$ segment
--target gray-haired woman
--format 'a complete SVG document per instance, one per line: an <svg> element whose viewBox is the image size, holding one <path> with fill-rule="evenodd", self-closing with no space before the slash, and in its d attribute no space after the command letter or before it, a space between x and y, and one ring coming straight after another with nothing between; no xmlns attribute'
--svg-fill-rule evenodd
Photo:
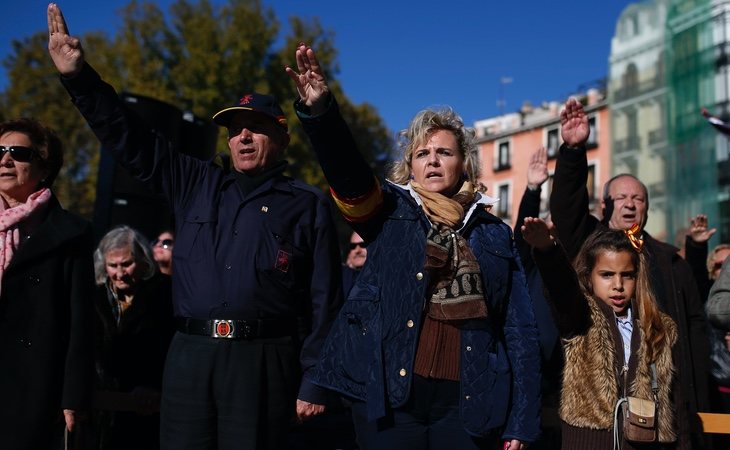
<svg viewBox="0 0 730 450"><path fill-rule="evenodd" d="M98 379L101 389L136 394L145 393L144 398L153 400L160 391L165 356L174 330L169 277L156 272L156 266L150 254L148 242L138 232L127 226L121 226L111 230L102 238L94 255L96 281L99 286L96 301L97 322L96 363ZM145 409L140 403L138 412L117 412L113 414L102 413L97 418L101 448L157 448L159 444L159 414L137 414Z"/></svg>

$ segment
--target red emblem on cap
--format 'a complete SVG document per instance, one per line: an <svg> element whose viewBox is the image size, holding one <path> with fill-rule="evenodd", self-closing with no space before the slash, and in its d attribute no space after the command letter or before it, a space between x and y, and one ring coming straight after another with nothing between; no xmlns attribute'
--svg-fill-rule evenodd
<svg viewBox="0 0 730 450"><path fill-rule="evenodd" d="M285 273L288 272L289 266L290 264L291 254L282 250L279 250L277 256L276 265L275 263L275 268Z"/></svg>
<svg viewBox="0 0 730 450"><path fill-rule="evenodd" d="M216 332L219 337L225 337L227 336L232 332L230 324L226 321L221 321L216 324Z"/></svg>
<svg viewBox="0 0 730 450"><path fill-rule="evenodd" d="M253 95L249 94L245 95L239 100L239 105L243 105L247 104L252 101L253 97Z"/></svg>

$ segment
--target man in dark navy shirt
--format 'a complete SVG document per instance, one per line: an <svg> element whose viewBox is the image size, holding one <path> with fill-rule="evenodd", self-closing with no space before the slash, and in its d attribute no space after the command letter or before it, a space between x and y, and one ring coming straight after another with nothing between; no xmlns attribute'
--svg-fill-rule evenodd
<svg viewBox="0 0 730 450"><path fill-rule="evenodd" d="M244 95L235 105L216 114L213 121L227 128L233 170L228 172L210 162L204 162L178 153L169 143L124 106L114 91L85 61L80 41L70 36L58 5L48 6L50 54L73 101L103 145L119 163L141 180L151 180L166 194L175 216L176 249L173 258L173 300L178 329L169 351L164 373L161 409L161 448L172 449L286 449L286 430L294 414L301 421L324 411L324 393L308 381L333 317L341 304L340 270L336 235L327 199L319 190L282 175L287 163L282 158L289 139L285 116L273 97L255 93Z"/></svg>

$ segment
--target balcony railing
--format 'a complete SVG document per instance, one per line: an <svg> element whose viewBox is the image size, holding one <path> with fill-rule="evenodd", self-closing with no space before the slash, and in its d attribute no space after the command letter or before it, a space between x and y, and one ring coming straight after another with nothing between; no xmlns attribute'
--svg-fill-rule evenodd
<svg viewBox="0 0 730 450"><path fill-rule="evenodd" d="M666 141L666 130L662 129L658 129L649 132L648 139L649 145L651 146L663 143Z"/></svg>
<svg viewBox="0 0 730 450"><path fill-rule="evenodd" d="M614 152L618 154L623 153L630 151L639 150L640 140L638 136L631 136L625 139L615 141L614 148Z"/></svg>
<svg viewBox="0 0 730 450"><path fill-rule="evenodd" d="M613 97L615 102L621 101L630 98L635 97L659 88L663 85L663 81L658 78L654 78L634 85L622 87L613 91Z"/></svg>

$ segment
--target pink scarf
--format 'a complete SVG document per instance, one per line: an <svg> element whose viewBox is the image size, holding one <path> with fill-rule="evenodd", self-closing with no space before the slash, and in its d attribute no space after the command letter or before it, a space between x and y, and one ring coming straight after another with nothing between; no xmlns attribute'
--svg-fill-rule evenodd
<svg viewBox="0 0 730 450"><path fill-rule="evenodd" d="M20 225L28 225L28 219L32 217L37 218L39 214L45 210L51 197L51 192L48 188L44 188L29 195L25 203L10 208L5 200L2 201L0 215L0 288L2 285L2 277L21 241L20 232Z"/></svg>

